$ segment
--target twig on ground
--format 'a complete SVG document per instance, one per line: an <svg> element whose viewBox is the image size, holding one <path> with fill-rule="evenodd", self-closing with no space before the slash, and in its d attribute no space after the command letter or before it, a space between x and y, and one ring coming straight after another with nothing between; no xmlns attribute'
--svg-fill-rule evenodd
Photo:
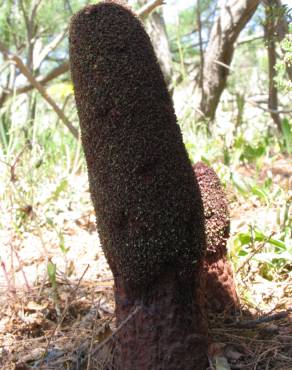
<svg viewBox="0 0 292 370"><path fill-rule="evenodd" d="M8 291L14 295L12 296L16 296L16 290L15 286L12 285L7 271L5 263L2 260L0 263L1 264L1 268L2 268L7 285Z"/></svg>
<svg viewBox="0 0 292 370"><path fill-rule="evenodd" d="M49 338L42 357L40 361L39 369L41 370L43 366L46 354L47 354L48 350L49 347L52 340L60 328L67 313L71 303L74 300L82 280L89 268L89 265L87 265L82 275L79 280L77 285L74 291L72 292L71 297L71 302L68 301L68 302L64 310L59 322L55 328L52 334Z"/></svg>
<svg viewBox="0 0 292 370"><path fill-rule="evenodd" d="M140 311L142 307L140 306L136 306L134 310L128 315L126 319L121 322L121 323L110 336L109 336L96 347L93 352L89 353L91 357L97 353L106 345L115 338L115 337L126 324ZM85 361L86 363L86 358L85 360L83 360L81 364L84 365Z"/></svg>
<svg viewBox="0 0 292 370"><path fill-rule="evenodd" d="M19 264L19 269L21 270L24 280L26 288L28 292L31 292L32 290L29 283L27 278L26 275L26 274L23 267L23 262L20 257L18 253L15 249L14 247L13 250L13 251L16 256L17 259Z"/></svg>
<svg viewBox="0 0 292 370"><path fill-rule="evenodd" d="M91 354L93 346L95 333L96 329L97 317L98 319L99 312L97 308L96 312L93 327L92 334L91 338L90 345L88 353L87 366L87 370L90 370L91 360ZM100 304L100 299L99 301L99 306Z"/></svg>
<svg viewBox="0 0 292 370"><path fill-rule="evenodd" d="M244 328L253 328L260 324L269 322L286 318L292 312L292 308L290 308L285 311L282 311L278 313L270 315L266 315L253 320L249 320L241 321L228 325L229 327Z"/></svg>

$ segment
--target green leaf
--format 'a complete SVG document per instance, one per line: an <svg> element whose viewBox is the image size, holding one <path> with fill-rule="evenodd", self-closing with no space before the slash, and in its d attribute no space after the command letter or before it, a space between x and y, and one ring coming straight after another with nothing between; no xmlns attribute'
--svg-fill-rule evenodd
<svg viewBox="0 0 292 370"><path fill-rule="evenodd" d="M292 125L287 118L284 118L281 122L281 124L283 136L285 148L288 154L292 154Z"/></svg>
<svg viewBox="0 0 292 370"><path fill-rule="evenodd" d="M228 147L227 149L226 145L223 150L223 163L227 166L229 166L231 162L231 157L230 152Z"/></svg>
<svg viewBox="0 0 292 370"><path fill-rule="evenodd" d="M271 238L270 237L267 241L268 243L278 247L282 249L282 250L286 250L287 248L286 249L286 245L282 240Z"/></svg>
<svg viewBox="0 0 292 370"><path fill-rule="evenodd" d="M57 200L61 192L65 191L68 186L68 180L66 179L62 179L59 184L58 184L56 188L52 193L47 200L47 202L53 200Z"/></svg>
<svg viewBox="0 0 292 370"><path fill-rule="evenodd" d="M50 282L52 286L52 287L56 287L56 263L55 265L52 261L48 261L47 268L48 277Z"/></svg>
<svg viewBox="0 0 292 370"><path fill-rule="evenodd" d="M238 236L239 242L240 240L241 245L246 245L250 243L251 239L251 235L248 233L240 233Z"/></svg>
<svg viewBox="0 0 292 370"><path fill-rule="evenodd" d="M238 254L238 256L242 257L246 257L244 256L248 255L248 252L242 249L241 249Z"/></svg>
<svg viewBox="0 0 292 370"><path fill-rule="evenodd" d="M246 144L244 147L244 150L242 154L243 157L250 161L252 161L264 155L266 151L266 147L264 143L260 143L256 146L251 146L250 144Z"/></svg>
<svg viewBox="0 0 292 370"><path fill-rule="evenodd" d="M49 226L54 227L55 226L54 223L53 219L49 217L46 217L46 221Z"/></svg>
<svg viewBox="0 0 292 370"><path fill-rule="evenodd" d="M271 187L272 183L273 183L272 178L268 177L270 178L265 179L264 184L265 189L269 189Z"/></svg>
<svg viewBox="0 0 292 370"><path fill-rule="evenodd" d="M249 193L250 188L246 181L242 179L243 178L236 173L232 173L231 176L231 178L234 184L238 191L244 195L248 195Z"/></svg>
<svg viewBox="0 0 292 370"><path fill-rule="evenodd" d="M59 235L59 246L61 250L64 254L68 253L70 249L68 246L66 249L65 244L64 236L61 232Z"/></svg>
<svg viewBox="0 0 292 370"><path fill-rule="evenodd" d="M260 231L259 230L255 230L254 233L254 240L256 241L263 242L267 240L267 236Z"/></svg>
<svg viewBox="0 0 292 370"><path fill-rule="evenodd" d="M210 163L210 162L205 156L201 156L201 161L208 165L209 166L213 165Z"/></svg>
<svg viewBox="0 0 292 370"><path fill-rule="evenodd" d="M255 185L256 186L253 186L251 190L253 191L251 192L259 198L259 199L263 201L267 204L269 203L268 195L267 194L264 190L259 187Z"/></svg>

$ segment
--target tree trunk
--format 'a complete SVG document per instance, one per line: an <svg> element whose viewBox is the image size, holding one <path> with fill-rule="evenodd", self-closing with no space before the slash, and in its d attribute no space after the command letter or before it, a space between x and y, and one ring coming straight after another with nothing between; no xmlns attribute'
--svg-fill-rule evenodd
<svg viewBox="0 0 292 370"><path fill-rule="evenodd" d="M203 46L202 31L201 12L201 4L200 0L197 0L197 6L196 10L197 18L198 36L199 40L200 63L200 71L198 80L198 84L199 90L200 88L203 93L203 86L204 74L203 76L204 70L204 55ZM204 96L202 96L202 99L204 99Z"/></svg>
<svg viewBox="0 0 292 370"><path fill-rule="evenodd" d="M269 91L268 105L268 109L270 110L272 118L280 133L282 130L281 125L281 121L280 116L278 112L278 92L275 80L276 74L275 66L277 58L276 53L276 24L277 20L275 14L273 10L275 7L275 1L271 0L267 0L266 5L265 12L266 16L264 25L266 46L267 46L268 60Z"/></svg>
<svg viewBox="0 0 292 370"><path fill-rule="evenodd" d="M252 17L256 10L260 0L227 0L221 8L219 17L216 19L212 28L210 38L205 55L203 70L203 88L198 88L198 103L196 108L199 118L206 118L212 120L214 119L216 111L222 92L226 86L227 78L229 74L230 65L233 57L235 43L241 31Z"/></svg>
<svg viewBox="0 0 292 370"><path fill-rule="evenodd" d="M97 216L97 225L104 251L114 276L117 325L123 325L116 338L113 370L204 370L207 366L207 330L201 291L202 269L205 247L204 221L203 208L199 187L182 141L182 137L167 88L149 38L139 20L126 8L113 1L108 1L84 8L73 18L70 29L70 61L76 101L81 127L82 139L88 170L91 195Z"/></svg>
<svg viewBox="0 0 292 370"><path fill-rule="evenodd" d="M171 54L168 37L164 20L163 16L159 10L157 10L150 15L145 22L146 22L146 29L150 37L161 68L166 82L168 86L172 83L172 61ZM144 5L149 1L145 0L140 0L137 2L141 5Z"/></svg>

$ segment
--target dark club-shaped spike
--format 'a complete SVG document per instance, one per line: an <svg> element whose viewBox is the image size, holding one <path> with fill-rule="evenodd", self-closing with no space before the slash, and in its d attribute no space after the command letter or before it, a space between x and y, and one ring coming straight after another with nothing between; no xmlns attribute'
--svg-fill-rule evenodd
<svg viewBox="0 0 292 370"><path fill-rule="evenodd" d="M106 1L85 8L73 17L70 29L70 61L76 101L80 122L84 150L87 162L91 194L97 218L97 226L104 251L114 276L117 323L127 322L116 336L114 370L203 370L206 366L207 333L200 288L201 271L205 248L203 213L200 191L184 146L169 94L149 38L140 22L129 9L114 1ZM130 320L126 320L134 312Z"/></svg>
<svg viewBox="0 0 292 370"><path fill-rule="evenodd" d="M198 162L193 166L194 172L201 192L204 210L205 222L205 229L207 246L206 255L204 261L204 271L203 275L206 279L204 289L208 307L211 311L226 312L236 312L239 308L239 301L236 291L236 287L231 266L227 259L227 250L226 246L229 235L230 227L230 223L227 199L219 179L214 170L202 162Z"/></svg>

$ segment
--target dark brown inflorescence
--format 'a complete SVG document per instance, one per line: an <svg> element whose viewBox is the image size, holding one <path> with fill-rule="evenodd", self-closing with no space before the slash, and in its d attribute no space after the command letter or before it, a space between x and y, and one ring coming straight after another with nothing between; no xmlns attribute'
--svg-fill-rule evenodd
<svg viewBox="0 0 292 370"><path fill-rule="evenodd" d="M83 145L87 162L91 194L97 217L97 225L102 245L115 279L116 314L118 323L126 322L118 337L115 353L115 369L124 370L201 370L205 368L207 340L205 319L201 304L200 281L202 261L205 249L203 210L199 188L186 152L168 91L150 41L142 25L130 10L114 1L106 1L85 8L73 17L70 29L70 61L76 101L80 121Z"/></svg>
<svg viewBox="0 0 292 370"><path fill-rule="evenodd" d="M230 228L230 223L227 200L219 179L214 170L200 161L193 166L194 172L199 185L202 197L204 210L207 248L204 264L204 274L206 278L205 283L205 292L207 304L210 309L214 311L236 311L239 307L239 303L236 291L232 268L227 259L227 250L226 246Z"/></svg>

